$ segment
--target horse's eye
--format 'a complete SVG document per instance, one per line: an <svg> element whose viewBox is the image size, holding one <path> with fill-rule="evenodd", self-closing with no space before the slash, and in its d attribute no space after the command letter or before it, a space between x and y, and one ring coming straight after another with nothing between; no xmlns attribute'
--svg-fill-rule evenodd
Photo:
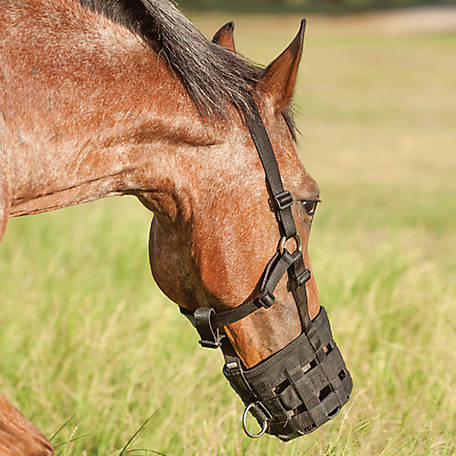
<svg viewBox="0 0 456 456"><path fill-rule="evenodd" d="M319 201L320 200L303 200L301 203L306 211L308 215L313 216L314 214Z"/></svg>

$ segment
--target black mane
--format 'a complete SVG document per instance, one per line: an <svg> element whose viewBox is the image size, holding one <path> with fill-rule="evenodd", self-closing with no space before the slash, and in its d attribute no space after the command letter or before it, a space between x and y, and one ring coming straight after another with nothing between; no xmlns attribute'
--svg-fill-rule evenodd
<svg viewBox="0 0 456 456"><path fill-rule="evenodd" d="M81 4L89 7L126 27L143 38L148 45L165 58L171 68L181 81L203 118L214 117L227 118L227 103L233 104L239 112L249 115L253 104L253 94L257 83L264 70L236 54L207 40L197 29L180 11L172 0L79 0ZM285 112L287 123L292 126L291 116Z"/></svg>

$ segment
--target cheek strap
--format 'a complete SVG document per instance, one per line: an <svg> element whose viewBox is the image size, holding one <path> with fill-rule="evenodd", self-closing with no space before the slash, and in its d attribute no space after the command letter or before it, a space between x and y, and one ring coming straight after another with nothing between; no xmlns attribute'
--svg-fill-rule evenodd
<svg viewBox="0 0 456 456"><path fill-rule="evenodd" d="M245 115L245 120L262 164L265 173L266 185L269 195L270 208L275 214L281 237L277 251L266 266L259 284L259 292L254 298L247 301L235 308L221 312L217 312L213 309L199 309L194 313L181 308L181 312L188 317L196 328L201 338L199 343L204 347L213 348L221 347L224 334L224 327L241 320L261 308L268 309L275 303L276 299L274 292L279 282L288 272L289 286L297 305L304 333L310 328L310 321L305 284L310 278L310 271L305 266L302 254L302 242L295 225L291 209L294 202L291 192L284 189L276 158L267 132L257 107L255 105L251 115ZM296 251L291 253L285 248L285 244L288 239L296 240Z"/></svg>

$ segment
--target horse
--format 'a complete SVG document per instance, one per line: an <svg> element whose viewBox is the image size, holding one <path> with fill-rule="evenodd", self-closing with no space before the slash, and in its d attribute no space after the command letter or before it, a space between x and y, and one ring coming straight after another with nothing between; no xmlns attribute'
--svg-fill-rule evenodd
<svg viewBox="0 0 456 456"><path fill-rule="evenodd" d="M204 346L222 347L227 358L225 374L264 430L285 440L306 433L324 422L317 419L308 430L301 418L311 416L313 409L303 399L311 383L307 378L325 364L324 357L340 356L326 328L324 337L315 328L325 327L307 248L312 221L319 198L319 188L297 156L291 103L303 47L305 21L289 46L265 68L253 64L235 52L232 22L221 28L209 42L170 0L0 0L0 242L9 218L46 212L111 196L133 195L154 214L149 245L151 271L159 287L196 325ZM51 442L0 394L0 455L54 455ZM274 385L274 405L269 398L262 400L248 373L277 363L269 361L280 355L289 364L280 375L280 385ZM327 401L339 395L335 382L345 385L344 398L348 399L351 379L343 367L329 384L312 395L311 400ZM296 361L288 347L296 347L297 341L313 354L310 361ZM272 196L271 173L287 188ZM295 233L283 234L285 220L295 223ZM258 292L271 281L273 290L257 300ZM261 152L265 147L268 151L272 165L264 165ZM234 319L230 312L243 306L245 316ZM219 328L211 326L217 315L226 323ZM338 411L343 402L339 401L328 414L329 418ZM299 365L299 375L290 373L290 368ZM270 278L279 268L284 269L276 278ZM279 413L283 430L277 430ZM297 295L305 297L299 307ZM298 388L298 380L307 384Z"/></svg>

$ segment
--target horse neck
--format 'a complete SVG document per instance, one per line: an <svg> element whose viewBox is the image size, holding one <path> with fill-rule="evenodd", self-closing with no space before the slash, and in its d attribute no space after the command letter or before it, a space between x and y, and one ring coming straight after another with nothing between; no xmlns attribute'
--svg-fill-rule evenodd
<svg viewBox="0 0 456 456"><path fill-rule="evenodd" d="M53 15L48 14L50 2L34 1L33 14L17 5L12 7L15 19L8 17L8 7L0 15L2 38L0 109L5 120L5 128L0 133L7 160L12 216L43 212L108 196L159 189L164 173L177 172L176 166L163 168L163 163L174 161L173 154L184 146L188 148L212 142L181 84L151 49L146 47L130 32L104 18L68 2L59 2ZM75 20L82 29L75 31Z"/></svg>

